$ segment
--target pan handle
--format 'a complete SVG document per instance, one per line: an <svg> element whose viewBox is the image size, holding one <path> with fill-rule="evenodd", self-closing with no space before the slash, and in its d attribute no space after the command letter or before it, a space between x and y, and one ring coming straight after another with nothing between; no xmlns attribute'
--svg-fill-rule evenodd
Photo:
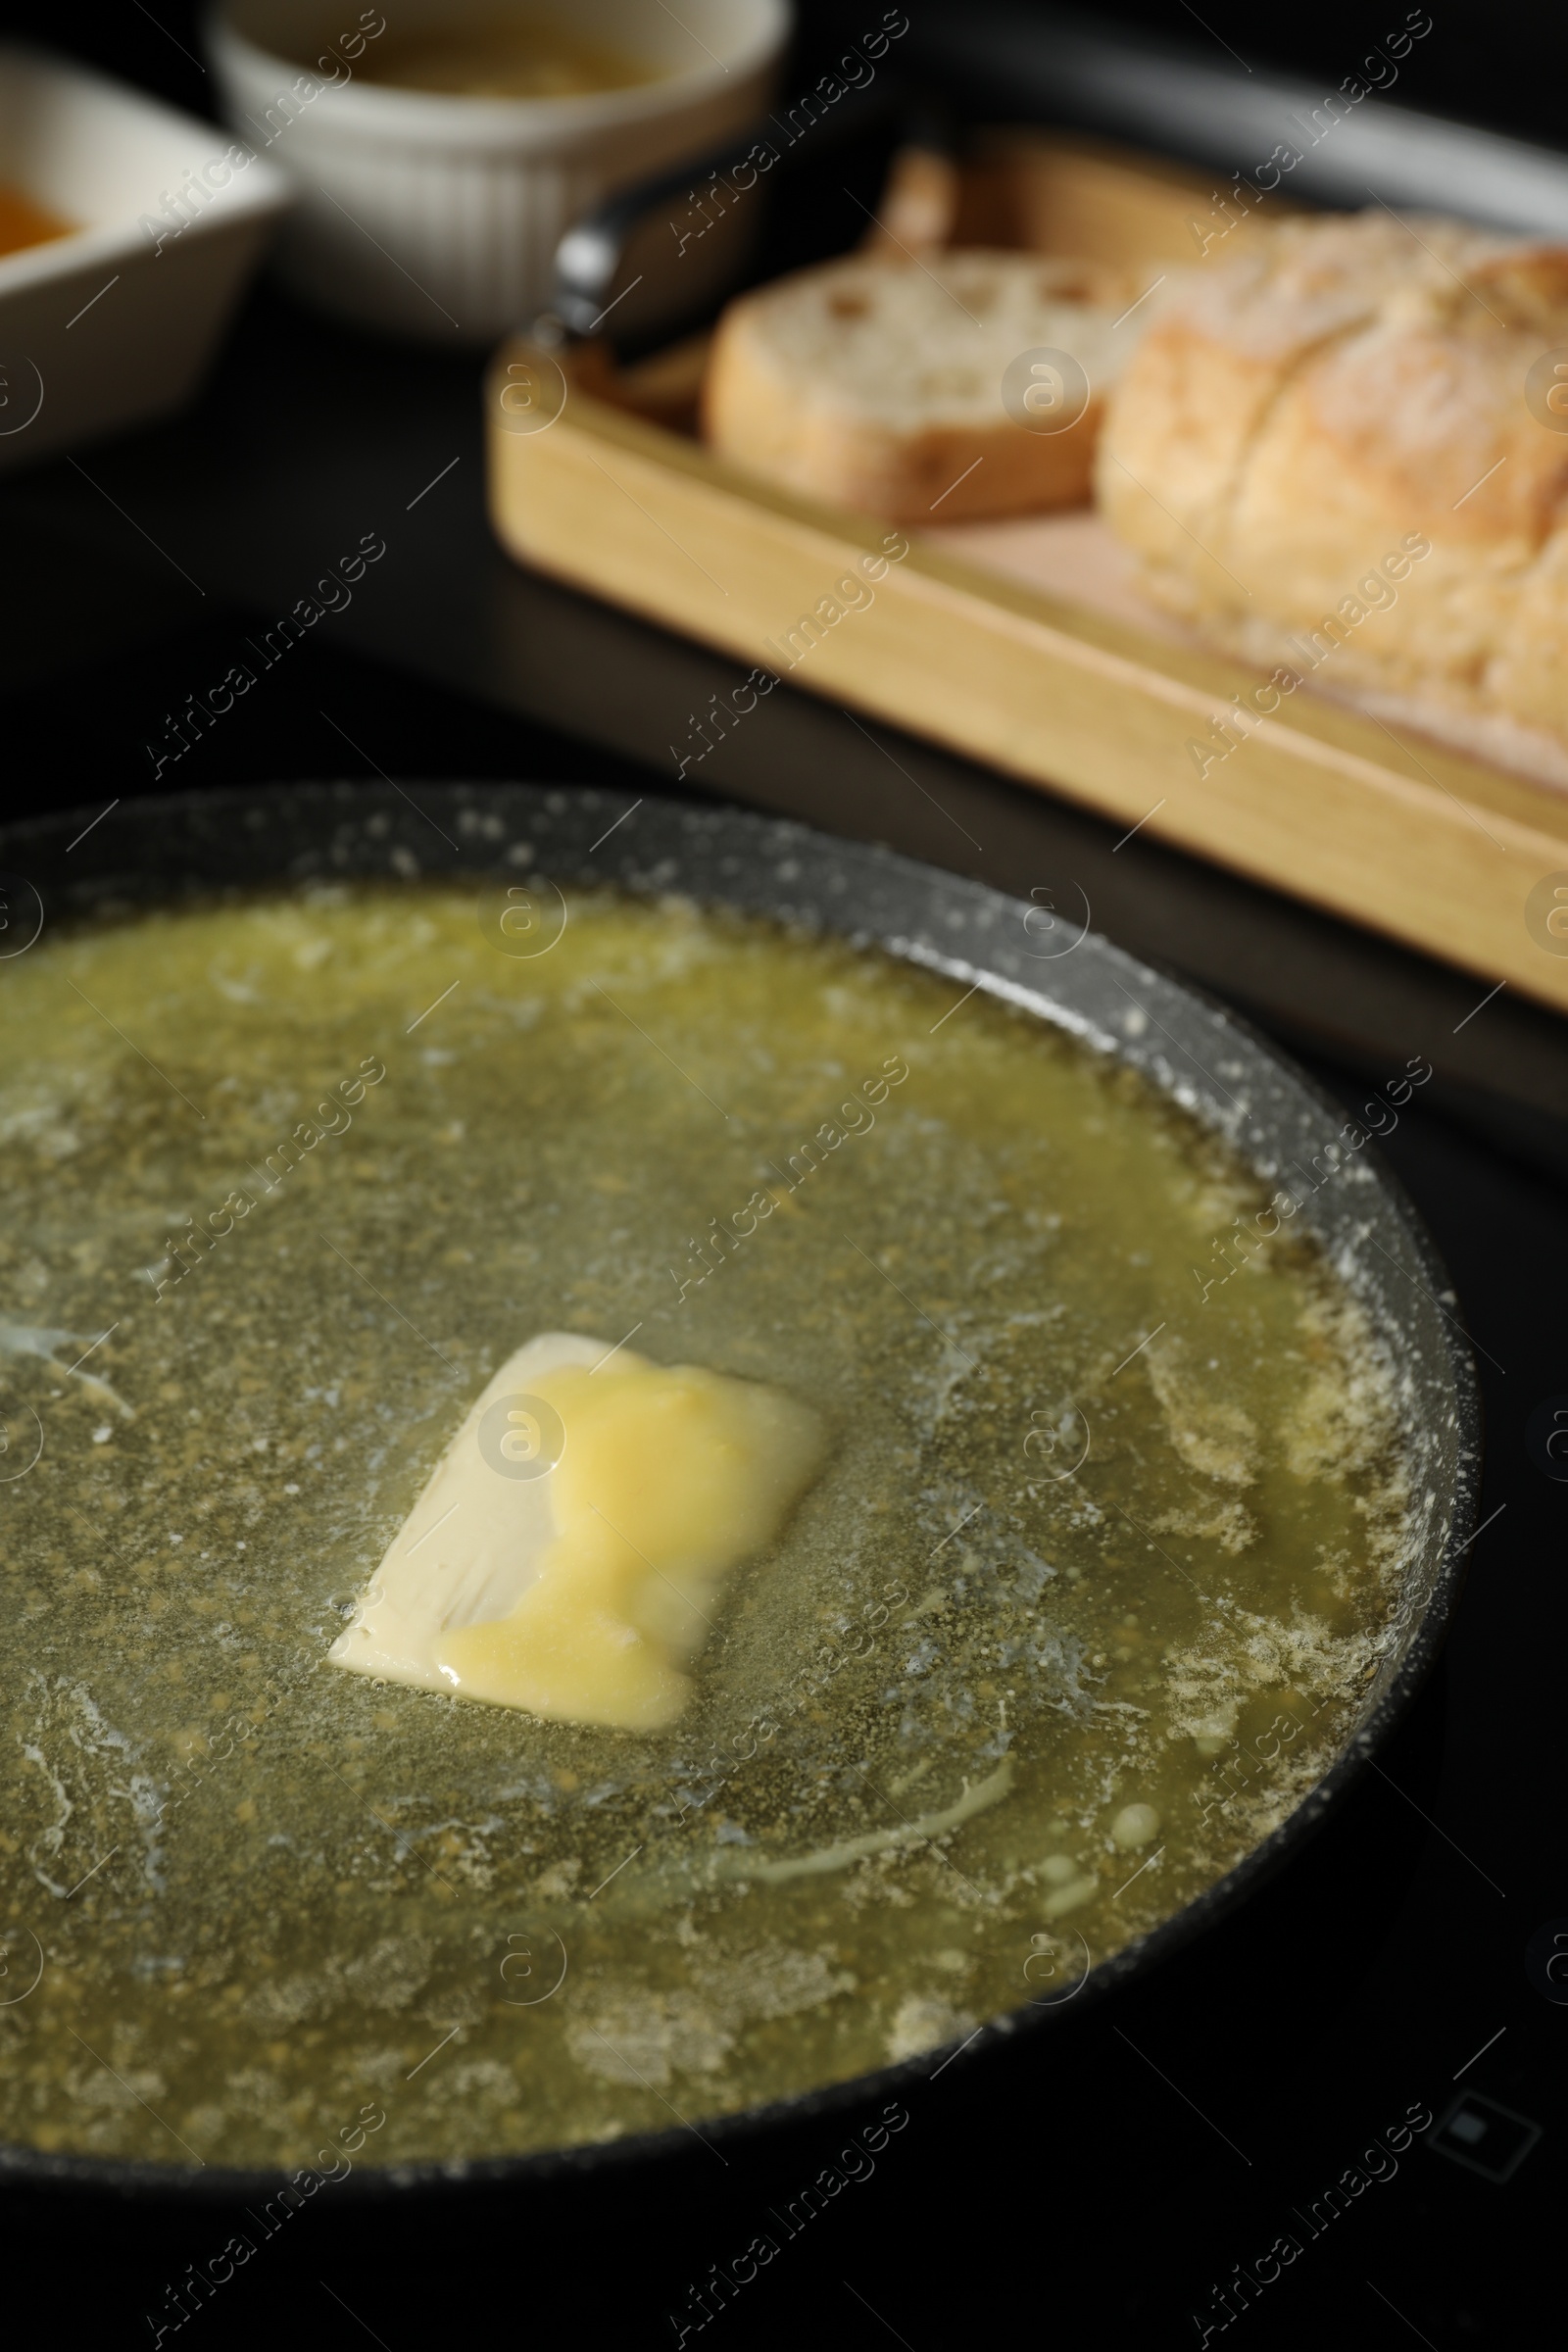
<svg viewBox="0 0 1568 2352"><path fill-rule="evenodd" d="M848 249L868 237L882 209L891 156L913 147L940 159L952 141L939 106L893 83L844 98L833 112L803 120L804 105L763 118L746 134L701 160L615 193L571 225L558 246L552 313L540 325L550 339L603 337L628 360L708 324L730 296L745 285ZM930 218L932 181L927 174L923 219ZM858 178L871 202L854 191Z"/></svg>

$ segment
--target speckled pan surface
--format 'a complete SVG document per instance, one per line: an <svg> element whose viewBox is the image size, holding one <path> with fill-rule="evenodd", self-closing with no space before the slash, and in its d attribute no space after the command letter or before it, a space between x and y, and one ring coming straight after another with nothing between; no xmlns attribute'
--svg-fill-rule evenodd
<svg viewBox="0 0 1568 2352"><path fill-rule="evenodd" d="M1132 1067L1226 1143L1264 1179L1295 1187L1300 1224L1310 1228L1399 1369L1395 1402L1409 1475L1408 1537L1391 1632L1345 1752L1293 1812L1221 1882L1090 1972L1078 1999L1020 2006L993 2030L1063 2029L1098 1996L1225 1912L1306 1835L1396 1721L1432 1660L1457 1590L1473 1526L1479 1472L1479 1416L1473 1373L1454 1320L1446 1276L1404 1200L1359 1130L1234 1016L1118 951L1092 931L1092 912L1068 887L1023 903L891 855L744 813L674 803L645 803L624 823L625 799L574 788L454 784L411 786L412 796L355 785L293 786L118 807L79 841L84 816L11 826L0 839L0 869L34 886L49 920L91 908L145 906L190 895L356 877L403 881L466 874L503 883L545 875L566 886L612 884L642 899L669 893L880 947L965 989L987 992ZM500 2158L478 2145L465 2159L355 2171L343 2184L350 2195L654 2160L666 2141L658 2133L557 2151ZM0 2158L11 2178L134 2194L222 2196L279 2178L270 2173L172 2167L17 2150ZM771 2117L825 2111L899 2084L906 2070L895 2068L710 2124L717 2132L766 2129Z"/></svg>

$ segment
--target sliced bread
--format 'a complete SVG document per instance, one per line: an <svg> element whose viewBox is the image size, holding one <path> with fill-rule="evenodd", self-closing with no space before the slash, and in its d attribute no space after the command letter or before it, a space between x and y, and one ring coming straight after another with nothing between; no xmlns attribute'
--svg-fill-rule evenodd
<svg viewBox="0 0 1568 2352"><path fill-rule="evenodd" d="M731 303L717 329L703 394L704 430L717 453L783 485L897 522L952 521L1064 507L1087 500L1103 398L1133 342L1137 326L1116 321L1136 296L1116 274L1091 265L1004 251L955 250L919 262L856 256L797 272ZM1040 352L1066 353L1083 373L1047 369L1032 377L1030 362ZM1073 418L1059 429L1047 429L1062 414Z"/></svg>

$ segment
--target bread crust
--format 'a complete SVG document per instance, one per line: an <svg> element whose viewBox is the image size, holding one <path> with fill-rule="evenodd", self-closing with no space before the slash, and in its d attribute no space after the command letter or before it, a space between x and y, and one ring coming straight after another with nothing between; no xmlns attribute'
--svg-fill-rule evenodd
<svg viewBox="0 0 1568 2352"><path fill-rule="evenodd" d="M1085 503L1090 495L1095 444L1104 411L1105 363L1097 358L1125 288L1110 272L1019 255L972 253L933 257L931 268L855 258L805 271L732 302L719 323L705 380L702 413L705 437L724 457L790 489L902 523L944 522L1048 510ZM873 376L861 393L813 362L802 325L831 339L833 305L845 306L844 332L855 324L855 306L891 290L902 303L933 306L959 368L970 337L963 299L997 272L1035 286L1048 306L1038 344L1054 348L1081 318L1098 347L1087 405L1072 425L1051 434L1015 423L1002 403L1001 376L1014 345L980 362L980 389L955 405L967 413L944 414L940 390L924 404L903 393L883 400ZM951 284L955 310L947 318L940 307ZM920 278L942 285L941 298L930 297ZM874 366L874 337L860 336Z"/></svg>
<svg viewBox="0 0 1568 2352"><path fill-rule="evenodd" d="M1285 224L1269 250L1179 285L1144 336L1110 404L1096 469L1100 503L1113 530L1139 554L1148 592L1234 651L1305 673L1332 660L1323 682L1343 692L1358 683L1536 726L1568 740L1568 680L1560 662L1568 613L1568 437L1542 423L1525 400L1526 373L1544 354L1568 345L1568 249L1502 239L1445 220L1398 221L1381 212Z"/></svg>

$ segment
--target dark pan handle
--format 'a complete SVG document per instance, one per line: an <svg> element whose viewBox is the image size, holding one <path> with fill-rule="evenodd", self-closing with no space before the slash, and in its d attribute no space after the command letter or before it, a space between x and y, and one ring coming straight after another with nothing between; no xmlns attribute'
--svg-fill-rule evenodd
<svg viewBox="0 0 1568 2352"><path fill-rule="evenodd" d="M571 337L604 337L626 360L698 330L742 286L852 248L873 228L893 157L903 147L945 150L950 135L939 108L891 82L844 97L829 111L814 99L780 107L737 140L699 161L615 193L571 226L557 249L553 324Z"/></svg>

